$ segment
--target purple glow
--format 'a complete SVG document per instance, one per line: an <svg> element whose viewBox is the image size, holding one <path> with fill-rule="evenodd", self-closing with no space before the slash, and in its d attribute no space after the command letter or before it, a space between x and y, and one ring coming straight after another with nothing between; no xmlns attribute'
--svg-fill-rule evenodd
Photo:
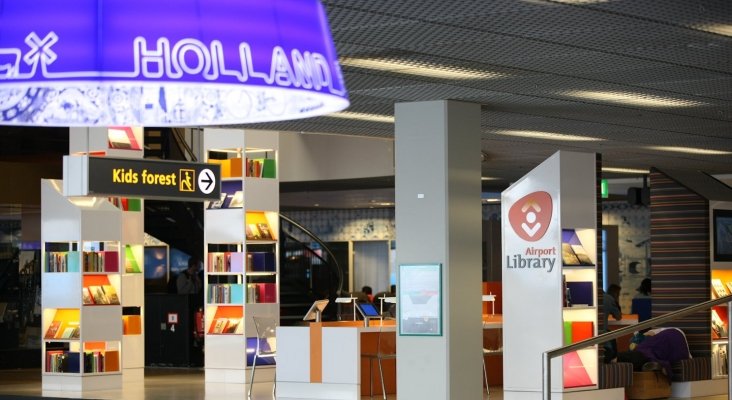
<svg viewBox="0 0 732 400"><path fill-rule="evenodd" d="M318 0L289 0L269 1L247 0L104 0L77 0L73 2L38 0L27 2L0 0L0 123L26 125L169 125L261 122L314 116L341 110L348 106L347 94L322 5Z"/></svg>

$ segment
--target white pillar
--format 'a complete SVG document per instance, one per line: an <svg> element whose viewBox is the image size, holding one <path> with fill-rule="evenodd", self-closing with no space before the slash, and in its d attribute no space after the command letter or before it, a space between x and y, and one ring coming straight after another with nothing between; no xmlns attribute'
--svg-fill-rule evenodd
<svg viewBox="0 0 732 400"><path fill-rule="evenodd" d="M396 264L442 264L442 336L397 336L397 392L399 400L446 399L482 399L481 256L480 105L453 101L432 101L397 104L395 109L396 185ZM398 282L397 291L401 290L402 282Z"/></svg>

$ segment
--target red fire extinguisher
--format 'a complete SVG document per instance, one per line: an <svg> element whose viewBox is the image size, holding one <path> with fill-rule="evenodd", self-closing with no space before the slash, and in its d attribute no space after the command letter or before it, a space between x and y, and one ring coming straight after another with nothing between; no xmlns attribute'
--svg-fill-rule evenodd
<svg viewBox="0 0 732 400"><path fill-rule="evenodd" d="M203 308L199 306L199 309L195 312L194 321L195 319L194 337L198 339L202 339L204 335L204 315Z"/></svg>

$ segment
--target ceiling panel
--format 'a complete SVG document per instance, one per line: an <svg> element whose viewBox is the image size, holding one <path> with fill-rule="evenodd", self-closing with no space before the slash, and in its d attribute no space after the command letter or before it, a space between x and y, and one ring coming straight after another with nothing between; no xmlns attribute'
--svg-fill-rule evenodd
<svg viewBox="0 0 732 400"><path fill-rule="evenodd" d="M443 71L480 71L487 75L480 79L451 79L409 75L399 72L342 66L352 102L349 111L391 116L396 102L452 99L482 104L482 150L490 156L483 164L483 173L500 179L484 186L498 187L518 178L559 149L601 152L606 165L636 168L680 166L716 173L732 173L732 156L675 153L650 150L650 146L681 146L732 151L732 0L666 0L662 3L632 0L461 0L448 2L433 0L324 0L334 39L340 57L390 60L437 68ZM389 123L323 117L254 126L269 129L394 138L394 125ZM583 142L555 141L502 136L495 133L507 130L531 130L601 138L605 141Z"/></svg>

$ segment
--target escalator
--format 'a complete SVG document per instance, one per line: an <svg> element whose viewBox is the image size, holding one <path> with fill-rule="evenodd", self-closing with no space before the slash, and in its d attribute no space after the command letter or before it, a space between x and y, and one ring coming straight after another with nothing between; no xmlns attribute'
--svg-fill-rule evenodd
<svg viewBox="0 0 732 400"><path fill-rule="evenodd" d="M323 312L323 320L337 320L337 307L335 300L342 292L345 278L345 274L338 260L338 253L311 232L287 216L280 214L280 313L281 325L286 326L299 324L309 308L315 300L327 299L331 301Z"/></svg>

